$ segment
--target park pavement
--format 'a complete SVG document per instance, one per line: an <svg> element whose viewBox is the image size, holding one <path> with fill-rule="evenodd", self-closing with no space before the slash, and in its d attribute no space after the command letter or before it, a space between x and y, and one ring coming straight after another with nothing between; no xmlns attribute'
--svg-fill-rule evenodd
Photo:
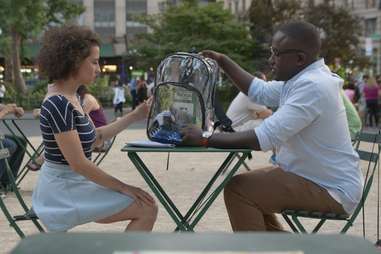
<svg viewBox="0 0 381 254"><path fill-rule="evenodd" d="M206 183L214 173L219 164L225 157L221 154L171 154L168 169L166 171L167 161L167 154L144 154L142 157L169 195L182 212L188 209ZM145 123L142 122L131 126L119 134L110 152L100 166L103 170L129 184L138 186L152 193L125 153L120 150L127 142L146 138ZM232 232L223 201L223 195L220 195L213 204L195 228L195 232ZM366 231L366 238L374 243L376 239L377 227L376 223L377 213L377 186L375 183L367 200L365 219ZM15 231L9 226L4 216L0 211L0 253L9 253L20 240ZM126 226L126 221L107 225L91 223L76 227L69 232L122 232ZM172 220L160 204L158 218L153 230L155 232L172 232L175 226ZM20 185L21 193L30 205L32 192L38 177L39 172L29 172ZM272 154L261 152L253 152L253 158L247 162L252 171L258 168L269 166L268 158ZM38 123L37 121L26 127L27 135L33 144L39 144L41 140L38 130ZM15 197L12 193L8 193L5 198L6 205L15 213L21 210ZM348 233L353 235L362 236L362 218L361 213ZM342 222L328 222L322 229L321 233L336 233ZM29 222L20 223L27 235L38 233L33 224ZM306 220L307 226L313 226L312 220ZM242 166L238 173L243 173L247 170ZM108 119L112 118L110 110ZM289 229L285 223L285 229Z"/></svg>

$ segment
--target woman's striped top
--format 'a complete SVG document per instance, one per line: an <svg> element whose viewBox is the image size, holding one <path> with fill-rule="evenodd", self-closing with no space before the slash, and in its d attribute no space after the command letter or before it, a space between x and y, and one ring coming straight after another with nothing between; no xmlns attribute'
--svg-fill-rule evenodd
<svg viewBox="0 0 381 254"><path fill-rule="evenodd" d="M54 134L73 130L77 131L81 142L83 151L88 159L91 160L92 146L96 138L96 133L95 128L91 121L89 121L88 115L84 115L73 107L73 106L63 95L54 95L49 97L42 103L40 117L40 127L42 134L43 141L45 149L44 154L47 161L55 163L68 165L57 144L55 139Z"/></svg>

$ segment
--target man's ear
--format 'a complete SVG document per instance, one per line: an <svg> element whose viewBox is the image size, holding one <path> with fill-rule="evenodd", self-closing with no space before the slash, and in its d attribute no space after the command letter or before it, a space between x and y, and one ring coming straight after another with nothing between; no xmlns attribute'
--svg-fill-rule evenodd
<svg viewBox="0 0 381 254"><path fill-rule="evenodd" d="M305 65L306 61L307 61L307 57L306 54L301 52L302 53L297 53L297 64L298 66L302 66Z"/></svg>

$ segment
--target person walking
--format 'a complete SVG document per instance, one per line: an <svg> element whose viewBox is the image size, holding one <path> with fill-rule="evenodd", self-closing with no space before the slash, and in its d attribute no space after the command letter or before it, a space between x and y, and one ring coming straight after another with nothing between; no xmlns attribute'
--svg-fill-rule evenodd
<svg viewBox="0 0 381 254"><path fill-rule="evenodd" d="M114 108L114 112L115 118L119 116L123 116L123 106L126 100L125 97L125 90L124 86L121 82L117 81L114 85L113 89L114 93L113 102ZM118 113L119 111L119 115Z"/></svg>
<svg viewBox="0 0 381 254"><path fill-rule="evenodd" d="M138 103L137 94L137 82L136 78L133 77L128 84L129 89L132 101L132 110L134 110Z"/></svg>
<svg viewBox="0 0 381 254"><path fill-rule="evenodd" d="M147 99L147 84L145 80L143 75L142 75L137 82L137 94L138 102L139 104L143 102Z"/></svg>

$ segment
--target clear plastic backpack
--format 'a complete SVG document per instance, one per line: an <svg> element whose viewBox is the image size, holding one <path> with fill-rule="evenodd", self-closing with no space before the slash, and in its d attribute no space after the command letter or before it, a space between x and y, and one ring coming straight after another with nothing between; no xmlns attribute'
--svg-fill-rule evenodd
<svg viewBox="0 0 381 254"><path fill-rule="evenodd" d="M219 71L217 63L213 60L197 54L187 53L175 53L165 58L158 66L154 88L153 96L153 100L150 111L147 126L147 135L150 140L162 143L177 144L181 143L182 139L180 132L181 128L190 125L195 125L199 127L204 131L212 131L214 122L214 105L216 85L218 77Z"/></svg>

